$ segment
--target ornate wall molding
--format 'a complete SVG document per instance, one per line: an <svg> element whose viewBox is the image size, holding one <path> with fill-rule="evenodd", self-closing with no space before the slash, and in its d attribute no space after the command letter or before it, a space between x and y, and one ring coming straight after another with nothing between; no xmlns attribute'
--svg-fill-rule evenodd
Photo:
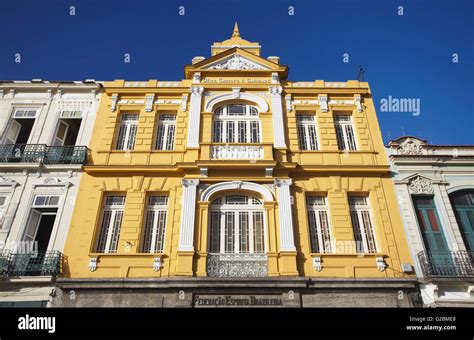
<svg viewBox="0 0 474 340"><path fill-rule="evenodd" d="M8 187L15 188L18 184L17 182L11 179L6 177L0 176L0 187Z"/></svg>
<svg viewBox="0 0 474 340"><path fill-rule="evenodd" d="M256 192L260 194L263 197L264 201L273 201L274 199L272 192L266 187L260 184L255 183L251 182L241 181L232 181L228 182L224 182L213 184L208 187L202 192L200 197L200 201L210 201L211 197L216 193L221 191L241 189L242 190L246 190Z"/></svg>
<svg viewBox="0 0 474 340"><path fill-rule="evenodd" d="M147 95L145 101L145 110L146 112L150 112L154 109L153 108L154 95Z"/></svg>
<svg viewBox="0 0 474 340"><path fill-rule="evenodd" d="M407 138L406 140L401 143L397 149L397 154L400 155L423 155L424 153L423 144L419 140L411 138Z"/></svg>
<svg viewBox="0 0 474 340"><path fill-rule="evenodd" d="M269 88L269 92L272 97L277 97L281 96L282 92L282 87L280 86L272 86L270 87Z"/></svg>
<svg viewBox="0 0 474 340"><path fill-rule="evenodd" d="M434 190L432 182L428 179L424 177L420 176L417 176L409 180L409 185L408 183L409 190L411 194L433 194Z"/></svg>
<svg viewBox="0 0 474 340"><path fill-rule="evenodd" d="M213 112L217 105L218 104L225 101L234 99L234 92L228 92L224 93L218 94L210 98L207 102L205 106L205 112ZM239 97L238 99L252 102L258 105L260 112L267 112L269 108L267 102L260 96L251 93L241 92L239 90Z"/></svg>
<svg viewBox="0 0 474 340"><path fill-rule="evenodd" d="M229 58L207 67L207 69L213 70L266 70L268 69L241 56L236 54Z"/></svg>
<svg viewBox="0 0 474 340"><path fill-rule="evenodd" d="M111 105L110 109L112 113L113 112L116 110L116 107L118 99L118 94L113 94L111 97Z"/></svg>
<svg viewBox="0 0 474 340"><path fill-rule="evenodd" d="M328 97L324 95L320 95L319 97L318 95L318 99L320 106L322 112L328 112Z"/></svg>

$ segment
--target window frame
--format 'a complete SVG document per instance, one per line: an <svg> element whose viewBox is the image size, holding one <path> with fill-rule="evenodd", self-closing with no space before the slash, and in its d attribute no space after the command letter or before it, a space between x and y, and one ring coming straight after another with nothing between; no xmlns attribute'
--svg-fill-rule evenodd
<svg viewBox="0 0 474 340"><path fill-rule="evenodd" d="M158 115L156 131L155 136L154 151L173 151L175 146L177 119L176 114L168 113L163 113ZM164 127L163 135L161 139L159 138L160 134L160 127ZM162 119L166 117L174 117L174 121ZM172 126L171 132L172 136L170 137L170 129ZM170 144L170 140L171 138L171 146ZM158 145L161 144L161 147Z"/></svg>
<svg viewBox="0 0 474 340"><path fill-rule="evenodd" d="M120 238L121 228L123 220L125 210L126 194L112 193L104 196L103 201L101 208L100 215L101 213L96 243L95 245L94 252L104 254L117 253ZM108 200L113 197L118 197L123 198L123 204L107 204ZM110 212L110 217L105 231L103 231L104 226L104 220L106 216L106 212ZM114 228L117 228L116 232L117 234L116 238L115 249L110 249L114 242L113 238ZM105 234L105 239L104 243L103 250L101 250L101 239L103 234ZM119 225L116 224L117 213L119 213L121 212Z"/></svg>
<svg viewBox="0 0 474 340"><path fill-rule="evenodd" d="M214 112L212 131L212 142L215 143L238 144L262 144L262 126L257 107L247 104L236 103L234 104L229 104L218 107ZM234 106L240 105L245 106L245 112L241 114L237 114L229 113L229 107ZM244 126L244 133L242 136L242 126ZM254 139L254 132L258 133ZM228 135L231 131L232 138ZM255 122L257 126L255 130Z"/></svg>
<svg viewBox="0 0 474 340"><path fill-rule="evenodd" d="M319 142L319 135L316 120L316 116L312 114L297 114L296 121L297 119L298 143L299 149L302 151L318 151L320 143ZM314 139L311 139L311 133L310 128L314 128ZM303 118L309 118L312 120L303 120Z"/></svg>
<svg viewBox="0 0 474 340"><path fill-rule="evenodd" d="M146 202L143 226L143 238L141 246L141 253L155 254L164 253L168 217L168 210L169 196L164 194L151 194L146 196ZM156 197L166 197L166 204L150 204L151 199ZM149 213L154 213L152 222L151 231L148 225L149 218L148 220ZM164 213L163 225L159 226L160 213ZM148 230L152 232L148 235ZM157 247L161 242L161 247ZM147 241L148 236L151 240ZM148 242L149 246L147 247Z"/></svg>
<svg viewBox="0 0 474 340"><path fill-rule="evenodd" d="M309 229L310 243L310 248L312 253L325 254L331 254L335 252L334 241L331 225L329 203L328 205L327 194L310 193L306 195L306 203L307 221ZM322 198L323 204L311 204L309 201L316 198ZM326 223L326 229L321 224L321 213L325 213ZM313 218L316 225L312 226L311 217L312 214L314 214ZM317 242L316 247L313 242L313 238ZM313 236L313 231L316 232L316 237ZM328 243L326 243L328 239Z"/></svg>
<svg viewBox="0 0 474 340"><path fill-rule="evenodd" d="M352 227L354 236L354 240L356 241L356 253L373 254L378 253L380 249L378 245L376 232L372 214L372 210L370 204L368 195L358 194L349 194L348 199L351 222ZM365 203L363 204L355 204L351 203L351 199L356 198L363 198ZM367 227L364 218L363 213L368 216L370 235L367 232ZM372 239L373 247L371 250L369 244L370 240L368 239L369 235ZM363 249L359 249L357 246L357 241L360 241ZM357 217L357 226L355 225L353 217L354 217L354 213ZM361 234L361 239L359 240L357 234ZM356 235L356 227L359 228ZM363 252L358 251L362 250Z"/></svg>
<svg viewBox="0 0 474 340"><path fill-rule="evenodd" d="M10 118L13 119L34 119L38 118L38 113L39 115L40 108L30 107L14 107ZM35 112L34 116L16 116L16 115L18 111L35 111Z"/></svg>
<svg viewBox="0 0 474 340"><path fill-rule="evenodd" d="M351 115L347 114L334 114L334 125L336 133L336 137L338 145L339 151L358 151L359 147L357 142L357 138L355 130L355 126ZM351 141L348 135L348 129L350 129L352 134L353 139ZM341 117L348 117L348 121L337 121ZM339 130L343 134L340 136ZM345 145L341 145L341 141L342 143Z"/></svg>
<svg viewBox="0 0 474 340"><path fill-rule="evenodd" d="M265 211L262 200L254 196L248 195L240 195L227 195L218 197L212 201L209 213L209 252L216 254L264 254L267 248L266 239L267 230L266 229L266 220ZM227 198L232 196L242 196L247 197L247 204L227 204ZM243 229L240 221L246 212L246 243L242 242ZM229 234L226 229L228 226L228 216L232 217L232 234L230 238L226 239ZM216 214L219 219L219 232L215 234L213 222ZM259 233L257 233L256 228L257 223L261 223ZM228 241L230 241L233 249L227 250ZM218 200L220 200L219 204L214 203ZM245 243L246 249L242 248Z"/></svg>
<svg viewBox="0 0 474 340"><path fill-rule="evenodd" d="M115 151L130 151L134 150L135 145L138 132L139 120L139 113L124 113L120 115L120 123L118 124L116 141L115 146ZM137 118L134 120L127 120L125 119L133 116ZM124 127L123 142L121 138L122 132L122 127ZM132 134L132 128L135 127L135 129ZM133 136L133 141L131 137L131 136Z"/></svg>
<svg viewBox="0 0 474 340"><path fill-rule="evenodd" d="M32 201L31 208L37 208L35 209L41 208L59 208L61 203L61 195L45 194L35 194ZM45 204L37 204L37 199L40 197L45 197ZM57 198L57 203L55 204L50 204L50 203L53 198Z"/></svg>

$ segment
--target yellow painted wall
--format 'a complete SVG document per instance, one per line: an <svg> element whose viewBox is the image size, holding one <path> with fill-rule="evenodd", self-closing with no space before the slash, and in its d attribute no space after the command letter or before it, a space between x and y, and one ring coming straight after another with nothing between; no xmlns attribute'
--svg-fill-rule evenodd
<svg viewBox="0 0 474 340"><path fill-rule="evenodd" d="M262 96L271 108L260 114L265 159L253 161L244 160L234 161L210 160L209 151L212 144L212 113L203 111L207 97L203 96L201 120L201 147L197 149L186 149L191 79L186 79L171 86L161 85L155 80L144 82L142 86L128 86L123 79L105 83L105 92L101 100L91 143L91 159L83 175L65 251L67 261L62 275L75 278L128 277L164 277L182 275L206 276L206 266L209 202L200 202L197 197L195 221L195 253L179 254L178 249L181 210L182 178L200 178L202 185L234 180L242 180L265 184L273 184L274 178L292 178L291 193L294 197L293 216L296 253L280 253L278 199L265 203L269 265L269 276L354 277L406 277L401 268L401 263L412 263L404 234L374 106L368 84L350 80L340 87L326 86L322 80L304 88L283 80L282 102L284 111L287 149L273 149L273 116L268 87L271 83L271 73L255 76L260 82L245 82L249 77L236 71L224 76L234 79L241 77L241 93L249 92ZM348 193L368 193L380 253L362 256L354 253L318 254L323 260L323 271L316 271L313 267L312 258L317 255L311 253L305 199L306 193L323 193L328 195L330 222L336 245L347 245L354 241L347 197ZM120 192L127 195L117 254L94 254L94 242L98 232L102 201L106 193ZM163 254L140 254L139 248L144 227L144 210L146 195L153 192L169 194L168 215ZM153 151L156 122L159 113L177 114L175 147L173 151ZM320 151L299 151L296 117L299 113L316 114ZM121 113L138 112L139 120L135 151L114 151ZM338 149L333 117L334 113L352 114L359 151L342 152ZM231 92L234 85L207 83L200 83L210 93ZM329 104L329 112L321 112L320 105L311 104L319 95L328 95L328 101L335 101L336 105ZM145 112L144 96L152 94L163 104L154 104L152 112ZM361 95L364 109L359 113L354 104L344 104L343 101L354 101L354 95ZM162 257L165 266L159 271L153 271L153 259L156 255ZM378 271L375 256L383 256L389 267L384 271ZM291 95L295 108L286 114L285 95ZM89 258L98 256L99 260L96 271L88 270ZM209 167L209 177L200 177L199 166ZM119 95L116 110L111 112L112 95ZM266 167L274 167L273 177L265 177ZM186 109L182 111L183 96L187 96ZM287 72L280 65L276 65L277 72Z"/></svg>

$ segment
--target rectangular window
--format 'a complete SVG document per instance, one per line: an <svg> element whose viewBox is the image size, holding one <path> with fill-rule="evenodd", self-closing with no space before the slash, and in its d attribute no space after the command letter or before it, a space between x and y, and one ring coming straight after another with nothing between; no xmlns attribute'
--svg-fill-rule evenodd
<svg viewBox="0 0 474 340"><path fill-rule="evenodd" d="M123 217L125 200L125 196L121 195L112 195L105 197L105 200L102 212L102 217L100 231L97 243L96 251L99 253L116 253L117 251L120 232Z"/></svg>
<svg viewBox="0 0 474 340"><path fill-rule="evenodd" d="M122 114L118 134L116 150L133 150L135 142L138 125L138 114Z"/></svg>
<svg viewBox="0 0 474 340"><path fill-rule="evenodd" d="M3 144L27 144L29 140L37 114L40 109L32 108L15 108L13 112L12 116L7 129L4 135Z"/></svg>
<svg viewBox="0 0 474 340"><path fill-rule="evenodd" d="M297 118L298 133L300 150L318 150L317 134L316 129L315 120L315 116L303 115L298 115Z"/></svg>
<svg viewBox="0 0 474 340"><path fill-rule="evenodd" d="M157 136L156 140L155 149L160 150L173 150L174 146L174 142L176 126L176 115L171 115L165 114L167 115L160 115L158 123L157 132Z"/></svg>
<svg viewBox="0 0 474 340"><path fill-rule="evenodd" d="M60 114L60 118L68 119L69 118L82 118L83 114L83 111L82 111L63 110L62 110Z"/></svg>
<svg viewBox="0 0 474 340"><path fill-rule="evenodd" d="M210 249L212 253L219 253L220 251L221 235L220 224L222 213L218 211L212 211L211 214L211 228L210 232L211 238L211 244Z"/></svg>
<svg viewBox="0 0 474 340"><path fill-rule="evenodd" d="M247 126L246 121L238 121L238 142L241 143L246 143L247 131Z"/></svg>
<svg viewBox="0 0 474 340"><path fill-rule="evenodd" d="M58 207L60 196L52 195L36 195L33 201L32 207L40 208L45 207Z"/></svg>
<svg viewBox="0 0 474 340"><path fill-rule="evenodd" d="M235 126L234 122L226 121L225 120L226 134L226 138L225 142L232 143L234 143L236 139L235 138Z"/></svg>
<svg viewBox="0 0 474 340"><path fill-rule="evenodd" d="M239 221L240 225L239 232L240 247L239 252L242 253L249 253L249 219L248 221L249 216L249 212L241 212L243 211L239 212Z"/></svg>
<svg viewBox="0 0 474 340"><path fill-rule="evenodd" d="M321 195L315 196L311 195L306 197L309 223L311 246L311 251L314 253L332 253L332 239L329 221L329 210L326 197Z"/></svg>
<svg viewBox="0 0 474 340"><path fill-rule="evenodd" d="M347 115L334 115L334 119L339 150L356 150L356 144L355 140L354 129L351 116Z"/></svg>
<svg viewBox="0 0 474 340"><path fill-rule="evenodd" d="M259 122L257 121L250 121L250 132L251 130L250 141L252 143L259 143L260 141L260 129Z"/></svg>
<svg viewBox="0 0 474 340"><path fill-rule="evenodd" d="M165 232L167 216L167 212L168 196L149 196L148 199L145 218L144 238L142 251L146 253L159 253L163 252Z"/></svg>
<svg viewBox="0 0 474 340"><path fill-rule="evenodd" d="M253 220L254 238L254 248L253 246L254 253L264 253L264 229L263 216L263 212L259 212L257 211L252 213Z"/></svg>
<svg viewBox="0 0 474 340"><path fill-rule="evenodd" d="M354 195L349 195L349 202L350 212L357 252L360 253L376 253L377 251L374 229L369 205L366 196Z"/></svg>
<svg viewBox="0 0 474 340"><path fill-rule="evenodd" d="M214 120L213 143L222 143L223 141L223 121L219 120Z"/></svg>
<svg viewBox="0 0 474 340"><path fill-rule="evenodd" d="M225 242L225 253L234 253L235 251L234 247L235 243L234 226L235 216L234 218L235 212L225 212L224 236Z"/></svg>
<svg viewBox="0 0 474 340"><path fill-rule="evenodd" d="M39 109L31 108L16 108L13 113L12 117L15 118L23 118L21 119L28 118L35 118L37 114L38 110Z"/></svg>

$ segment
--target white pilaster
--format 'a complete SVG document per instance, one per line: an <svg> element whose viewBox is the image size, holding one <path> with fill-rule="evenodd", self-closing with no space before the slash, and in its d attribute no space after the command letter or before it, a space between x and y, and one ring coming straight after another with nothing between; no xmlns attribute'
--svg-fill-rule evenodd
<svg viewBox="0 0 474 340"><path fill-rule="evenodd" d="M440 188L440 184L433 184L434 192L434 199L435 203L443 230L444 230L447 243L450 250L453 251L466 250L463 241L459 244L456 239L453 229L453 225L450 222L448 214L446 207L446 203L451 204L448 202L444 202L442 196Z"/></svg>
<svg viewBox="0 0 474 340"><path fill-rule="evenodd" d="M282 101L281 97L282 91L282 86L273 86L268 88L271 96L271 100L273 119L274 144L274 148L286 148L285 137L284 123L283 118Z"/></svg>
<svg viewBox="0 0 474 340"><path fill-rule="evenodd" d="M292 215L291 198L289 186L293 183L291 179L275 179L275 184L277 189L278 201L279 212L280 228L280 238L281 240L280 251L296 251L294 240L294 232Z"/></svg>
<svg viewBox="0 0 474 340"><path fill-rule="evenodd" d="M193 243L194 235L195 212L196 200L196 188L199 183L199 179L183 179L182 182L183 188L181 214L180 232L179 249L177 250L184 251L193 251L194 249Z"/></svg>
<svg viewBox="0 0 474 340"><path fill-rule="evenodd" d="M202 86L192 86L190 90L191 94L190 107L188 127L188 136L187 147L199 147L200 122L201 110L201 104L202 96L204 89Z"/></svg>

